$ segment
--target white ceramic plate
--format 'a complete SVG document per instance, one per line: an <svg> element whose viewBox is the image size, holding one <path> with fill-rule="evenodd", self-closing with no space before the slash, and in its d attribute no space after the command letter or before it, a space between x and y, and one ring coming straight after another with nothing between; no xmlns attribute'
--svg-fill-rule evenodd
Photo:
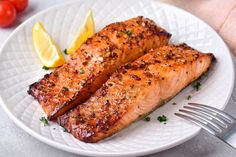
<svg viewBox="0 0 236 157"><path fill-rule="evenodd" d="M224 108L231 94L234 78L234 73L233 66L230 54L226 46L219 36L207 25L199 19L188 13L177 8L153 1L141 0L80 0L73 3L69 3L48 9L36 15L28 20L16 29L10 36L3 46L0 53L0 88L1 104L11 119L18 125L27 132L38 139L50 145L66 151L89 156L133 156L149 154L173 147L193 137L199 132L200 128L193 125L173 115L182 105L187 103L186 97L191 93L192 97L191 102L198 102L206 104L222 109ZM37 21L41 21L45 26L62 50L67 47L82 23L86 13L89 8L93 8L96 27L97 30L112 22L126 19L140 15L151 18L166 29L173 34L171 42L184 42L199 50L206 52L213 52L217 59L216 65L208 77L204 82L199 92L194 92L191 86L184 90L168 103L151 114L151 122L138 121L114 136L98 143L92 144L83 143L63 131L63 129L54 123L50 123L50 126L45 127L39 123L39 118L44 115L38 103L30 96L27 93L28 86L42 77L45 73L35 54L33 48L31 31L33 24ZM159 123L155 118L162 114L166 115L169 119L166 125ZM176 102L178 105L173 106L171 102Z"/></svg>

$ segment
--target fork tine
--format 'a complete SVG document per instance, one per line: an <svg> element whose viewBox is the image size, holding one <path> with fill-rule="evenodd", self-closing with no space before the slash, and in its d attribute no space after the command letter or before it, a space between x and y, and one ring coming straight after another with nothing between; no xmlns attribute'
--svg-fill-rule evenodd
<svg viewBox="0 0 236 157"><path fill-rule="evenodd" d="M212 134L216 136L217 135L215 131L216 130L214 130L207 125L196 119L187 115L179 113L175 113L175 115L182 118L190 121L198 125Z"/></svg>
<svg viewBox="0 0 236 157"><path fill-rule="evenodd" d="M215 130L219 133L223 132L222 131L222 127L219 125L211 121L207 118L204 116L197 113L192 112L192 111L181 109L179 111L189 115L196 118L197 119L198 119L207 123L210 125L211 125L212 129L213 127L214 129Z"/></svg>
<svg viewBox="0 0 236 157"><path fill-rule="evenodd" d="M206 109L214 112L220 115L226 119L231 123L235 120L235 118L228 114L218 109L214 108L210 106L205 105L197 103L188 103L189 105L194 106L202 107Z"/></svg>
<svg viewBox="0 0 236 157"><path fill-rule="evenodd" d="M229 123L223 119L222 119L218 117L214 114L211 112L209 112L205 111L205 109L193 107L191 106L182 106L185 108L189 110L191 110L195 112L195 113L199 113L203 115L207 118L209 119L211 118L217 122L217 124L218 124L224 128L227 128L228 125L226 125L231 123Z"/></svg>

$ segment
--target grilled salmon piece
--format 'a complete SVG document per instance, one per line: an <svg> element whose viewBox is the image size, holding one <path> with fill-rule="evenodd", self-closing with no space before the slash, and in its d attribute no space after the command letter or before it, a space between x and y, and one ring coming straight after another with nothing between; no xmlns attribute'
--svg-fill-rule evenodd
<svg viewBox="0 0 236 157"><path fill-rule="evenodd" d="M96 142L112 135L129 125L138 119L146 115L173 97L185 87L198 78L205 72L208 70L214 58L214 57L211 53L206 54L199 52L189 47L185 44L180 45L175 45L165 46L151 51L130 64L131 63L126 64L116 71L103 86L92 95L87 101L61 116L57 120L58 124L62 126L76 138L85 142Z"/></svg>
<svg viewBox="0 0 236 157"><path fill-rule="evenodd" d="M91 96L95 91L101 87L101 86L117 68L119 66L125 63L133 61L141 56L150 49L159 47L167 44L171 35L161 28L156 25L152 20L142 17L138 17L122 22L117 22L106 27L85 42L77 51L66 64L51 73L44 76L44 78L35 83L30 86L28 93L38 100L50 120L55 118L81 103Z"/></svg>
<svg viewBox="0 0 236 157"><path fill-rule="evenodd" d="M166 32L163 28L158 28L154 21L140 17L136 18L134 18L124 22L119 22L111 24L104 28L100 33L103 35L108 36L111 42L115 44L118 48L124 52L125 52L124 61L126 63L134 60L134 56L136 56L135 59L139 58L141 56L145 53L152 48L153 49L162 46L167 45L168 41L171 36L170 34Z"/></svg>

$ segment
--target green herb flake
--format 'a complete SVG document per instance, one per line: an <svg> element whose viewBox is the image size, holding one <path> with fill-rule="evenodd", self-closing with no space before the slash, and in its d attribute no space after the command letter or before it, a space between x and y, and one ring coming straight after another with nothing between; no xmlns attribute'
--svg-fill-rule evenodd
<svg viewBox="0 0 236 157"><path fill-rule="evenodd" d="M208 73L207 72L203 72L201 76L202 77L207 77Z"/></svg>
<svg viewBox="0 0 236 157"><path fill-rule="evenodd" d="M43 65L42 69L47 70L49 70L51 68L44 66Z"/></svg>
<svg viewBox="0 0 236 157"><path fill-rule="evenodd" d="M165 115L161 115L163 116L158 116L157 119L160 123L164 122L165 125L168 119Z"/></svg>
<svg viewBox="0 0 236 157"><path fill-rule="evenodd" d="M177 103L175 102L173 102L172 105L177 105Z"/></svg>
<svg viewBox="0 0 236 157"><path fill-rule="evenodd" d="M68 55L67 49L63 49L65 50L63 51L65 55Z"/></svg>
<svg viewBox="0 0 236 157"><path fill-rule="evenodd" d="M197 91L199 91L201 86L201 83L199 82L197 82L193 84L193 88Z"/></svg>
<svg viewBox="0 0 236 157"><path fill-rule="evenodd" d="M80 74L84 74L85 72L82 68L79 72Z"/></svg>
<svg viewBox="0 0 236 157"><path fill-rule="evenodd" d="M144 121L148 122L152 119L150 117L146 117L145 116Z"/></svg>
<svg viewBox="0 0 236 157"><path fill-rule="evenodd" d="M48 118L42 117L39 119L41 123L45 126L49 125L48 120Z"/></svg>
<svg viewBox="0 0 236 157"><path fill-rule="evenodd" d="M68 133L68 130L66 129L64 129L64 132Z"/></svg>
<svg viewBox="0 0 236 157"><path fill-rule="evenodd" d="M191 95L188 95L187 100L189 100L193 97Z"/></svg>
<svg viewBox="0 0 236 157"><path fill-rule="evenodd" d="M63 88L62 86L62 90L65 91L69 91L69 88L64 86Z"/></svg>
<svg viewBox="0 0 236 157"><path fill-rule="evenodd" d="M133 35L132 34L132 32L128 30L126 30L123 32L129 36Z"/></svg>

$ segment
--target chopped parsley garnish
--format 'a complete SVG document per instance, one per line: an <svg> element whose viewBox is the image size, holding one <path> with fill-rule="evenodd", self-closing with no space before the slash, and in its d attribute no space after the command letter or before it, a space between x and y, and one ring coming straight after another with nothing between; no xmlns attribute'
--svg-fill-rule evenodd
<svg viewBox="0 0 236 157"><path fill-rule="evenodd" d="M201 86L201 83L199 82L197 82L193 84L193 88L197 91L199 91Z"/></svg>
<svg viewBox="0 0 236 157"><path fill-rule="evenodd" d="M39 119L40 121L44 126L49 125L48 120L48 118L42 117Z"/></svg>
<svg viewBox="0 0 236 157"><path fill-rule="evenodd" d="M160 123L164 122L165 125L168 119L165 115L161 115L163 116L158 116L157 119Z"/></svg>
<svg viewBox="0 0 236 157"><path fill-rule="evenodd" d="M65 130L63 131L68 133L68 130L67 129L63 129Z"/></svg>
<svg viewBox="0 0 236 157"><path fill-rule="evenodd" d="M113 84L112 83L108 83L109 86L113 86Z"/></svg>
<svg viewBox="0 0 236 157"><path fill-rule="evenodd" d="M51 68L44 66L43 65L42 69L47 70L49 70Z"/></svg>
<svg viewBox="0 0 236 157"><path fill-rule="evenodd" d="M177 105L177 103L175 102L173 102L172 105Z"/></svg>
<svg viewBox="0 0 236 157"><path fill-rule="evenodd" d="M146 117L145 116L144 121L148 122L152 119L150 117Z"/></svg>
<svg viewBox="0 0 236 157"><path fill-rule="evenodd" d="M65 87L62 87L63 92L64 91L68 91L69 89L70 88L63 86Z"/></svg>
<svg viewBox="0 0 236 157"><path fill-rule="evenodd" d="M191 95L188 95L187 100L189 100L193 97Z"/></svg>
<svg viewBox="0 0 236 157"><path fill-rule="evenodd" d="M79 72L80 74L84 74L85 72L82 68Z"/></svg>
<svg viewBox="0 0 236 157"><path fill-rule="evenodd" d="M209 74L207 72L203 72L201 77L205 77Z"/></svg>
<svg viewBox="0 0 236 157"><path fill-rule="evenodd" d="M132 32L128 30L126 30L123 32L129 36L132 35Z"/></svg>
<svg viewBox="0 0 236 157"><path fill-rule="evenodd" d="M65 50L63 51L65 55L68 55L67 49L63 49Z"/></svg>

